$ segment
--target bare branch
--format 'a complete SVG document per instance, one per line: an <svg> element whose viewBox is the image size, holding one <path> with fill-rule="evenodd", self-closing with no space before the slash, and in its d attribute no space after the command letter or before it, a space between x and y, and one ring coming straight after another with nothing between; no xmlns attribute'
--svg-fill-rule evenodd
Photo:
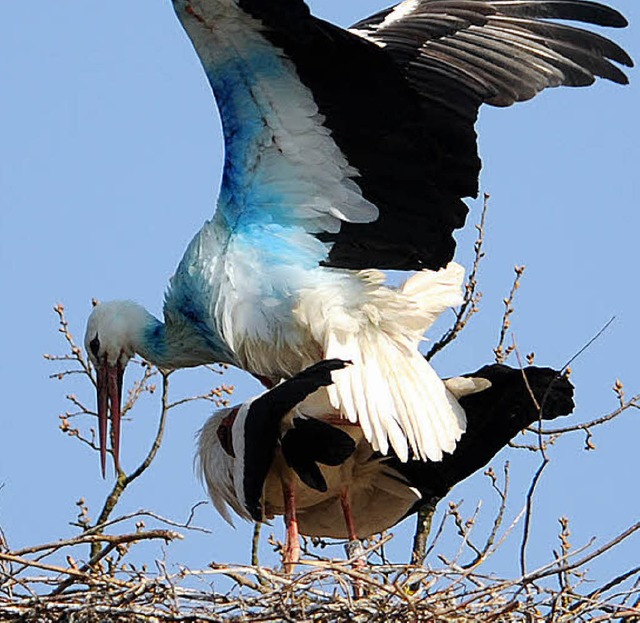
<svg viewBox="0 0 640 623"><path fill-rule="evenodd" d="M465 285L465 292L462 306L455 313L455 319L451 328L434 344L426 355L426 359L429 360L450 343L455 340L467 324L472 316L479 311L478 306L482 295L478 290L477 276L480 264L485 255L483 248L485 239L486 217L490 195L485 193L480 223L475 226L478 233L474 246L474 260Z"/></svg>
<svg viewBox="0 0 640 623"><path fill-rule="evenodd" d="M164 433L168 412L169 373L162 373L163 384L162 385L162 407L157 431L151 447L146 457L134 471L127 475L120 468L115 485L106 500L102 510L96 523L98 525L106 523L120 498L128 486L145 472L151 464L155 457L160 447ZM91 557L97 556L98 552L95 546L91 547Z"/></svg>
<svg viewBox="0 0 640 623"><path fill-rule="evenodd" d="M514 267L515 277L509 295L503 300L505 308L498 343L494 349L495 359L496 363L504 363L514 349L511 346L504 350L504 344L506 337L511 325L511 316L515 309L513 305L516 293L520 286L521 279L526 267L523 265Z"/></svg>

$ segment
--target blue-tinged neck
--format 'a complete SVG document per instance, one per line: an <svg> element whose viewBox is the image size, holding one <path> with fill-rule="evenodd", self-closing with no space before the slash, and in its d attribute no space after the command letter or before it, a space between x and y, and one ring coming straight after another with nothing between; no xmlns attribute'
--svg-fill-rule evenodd
<svg viewBox="0 0 640 623"><path fill-rule="evenodd" d="M157 319L142 306L130 300L107 301L96 306L89 317L85 337L85 346L94 361L105 353L112 363L124 355L128 359L137 353L153 364L165 369L191 367L208 363L235 363L233 355L212 324L206 322L208 318L201 303L199 310L193 299L188 296L189 290L181 289L182 297L174 297L174 304L182 301L182 305L165 306L165 324Z"/></svg>
<svg viewBox="0 0 640 623"><path fill-rule="evenodd" d="M231 352L219 336L210 330L208 326L194 319L190 319L180 314L173 314L165 324L149 314L135 349L144 359L163 369L175 369L213 363L222 363L235 364L235 360Z"/></svg>

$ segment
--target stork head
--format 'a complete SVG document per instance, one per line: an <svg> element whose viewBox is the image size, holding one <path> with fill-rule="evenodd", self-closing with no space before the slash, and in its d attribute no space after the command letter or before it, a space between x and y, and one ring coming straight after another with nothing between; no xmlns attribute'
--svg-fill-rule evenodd
<svg viewBox="0 0 640 623"><path fill-rule="evenodd" d="M119 469L119 452L122 386L124 370L128 362L138 350L149 315L147 311L139 305L130 301L113 301L96 305L88 320L85 336L85 347L89 357L96 370L98 424L102 474L105 475L106 465L108 422L110 412L112 425L112 447L116 469Z"/></svg>
<svg viewBox="0 0 640 623"><path fill-rule="evenodd" d="M332 372L344 368L349 362L333 359L323 361L311 366L260 395L236 407L220 410L209 418L199 433L196 461L197 472L205 483L214 506L225 520L232 524L228 506L244 519L262 521L264 516L263 491L278 448L282 449L284 460L306 485L321 492L326 492L327 484L316 463L334 466L340 465L355 452L355 444L348 434L323 422L304 416L296 418L292 410L299 408L318 389L332 384ZM311 406L316 410L319 403L315 402ZM320 411L319 415L328 413Z"/></svg>

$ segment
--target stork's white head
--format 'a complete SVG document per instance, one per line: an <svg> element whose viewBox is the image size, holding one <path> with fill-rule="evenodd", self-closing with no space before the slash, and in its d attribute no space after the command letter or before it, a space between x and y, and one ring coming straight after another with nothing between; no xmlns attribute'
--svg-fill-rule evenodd
<svg viewBox="0 0 640 623"><path fill-rule="evenodd" d="M110 365L115 365L118 360L124 365L133 357L146 329L150 315L141 305L131 301L110 301L96 305L88 319L85 337L85 346L94 366L105 354Z"/></svg>
<svg viewBox="0 0 640 623"><path fill-rule="evenodd" d="M119 469L119 448L122 388L124 369L141 344L150 315L142 306L130 301L113 301L100 304L95 307L88 320L85 336L85 347L89 357L96 370L97 382L99 433L102 472L104 477L106 466L108 415L110 404L113 435L113 452L116 469Z"/></svg>

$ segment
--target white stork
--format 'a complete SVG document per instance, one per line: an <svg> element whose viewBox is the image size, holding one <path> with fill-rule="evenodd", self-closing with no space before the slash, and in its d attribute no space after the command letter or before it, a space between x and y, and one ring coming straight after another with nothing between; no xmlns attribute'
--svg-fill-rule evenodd
<svg viewBox="0 0 640 623"><path fill-rule="evenodd" d="M374 449L387 454L390 445L398 457L438 460L452 451L465 428L464 411L417 349L433 315L458 302L462 270L451 262L455 244L451 233L464 224L467 208L461 198L477 194L479 166L474 125L481 103L502 106L529 99L547 86L587 86L598 76L624 85L628 80L616 64L632 66L631 58L617 45L601 35L553 20L569 20L622 28L627 20L612 8L585 0L406 0L345 30L312 16L303 0L173 0L174 7L202 62L222 118L226 161L217 209L191 242L170 283L164 303L164 323L131 301L98 305L88 321L85 343L98 374L98 412L104 474L109 403L111 409L115 459L117 466L122 373L134 352L166 370L220 361L239 366L272 385L325 358L342 358L354 364L337 373L328 395L334 411L351 423L357 422ZM373 269L419 270L402 288L386 287L383 274Z"/></svg>
<svg viewBox="0 0 640 623"><path fill-rule="evenodd" d="M421 497L396 471L373 459L374 451L362 434L362 428L346 422L329 425L318 416L324 408L331 408L318 389L332 384L331 373L344 368L346 363L337 359L318 363L251 400L235 407L221 410L207 420L198 437L197 470L206 485L213 504L225 520L232 524L227 505L242 518L259 522L277 515L285 515L286 535L283 557L285 570L291 572L299 557L299 534L345 538L352 542L363 536L380 532L396 524Z"/></svg>
<svg viewBox="0 0 640 623"><path fill-rule="evenodd" d="M436 462L413 460L403 462L392 452L386 457L374 452L358 427L342 425L332 426L318 419L319 395L316 390L331 383L331 374L345 365L339 359L319 363L257 397L235 407L222 410L210 417L201 430L198 438L197 469L218 512L231 524L228 506L244 519L261 522L276 515L284 515L287 531L284 553L285 570L291 571L299 556L299 534L356 540L387 530L428 501L436 501L445 496L453 486L484 466L519 432L541 417L548 420L571 413L574 407L572 385L565 376L550 368L530 367L520 370L497 364L486 366L470 374L445 380L445 385L457 396L468 417L468 429L453 453Z"/></svg>

